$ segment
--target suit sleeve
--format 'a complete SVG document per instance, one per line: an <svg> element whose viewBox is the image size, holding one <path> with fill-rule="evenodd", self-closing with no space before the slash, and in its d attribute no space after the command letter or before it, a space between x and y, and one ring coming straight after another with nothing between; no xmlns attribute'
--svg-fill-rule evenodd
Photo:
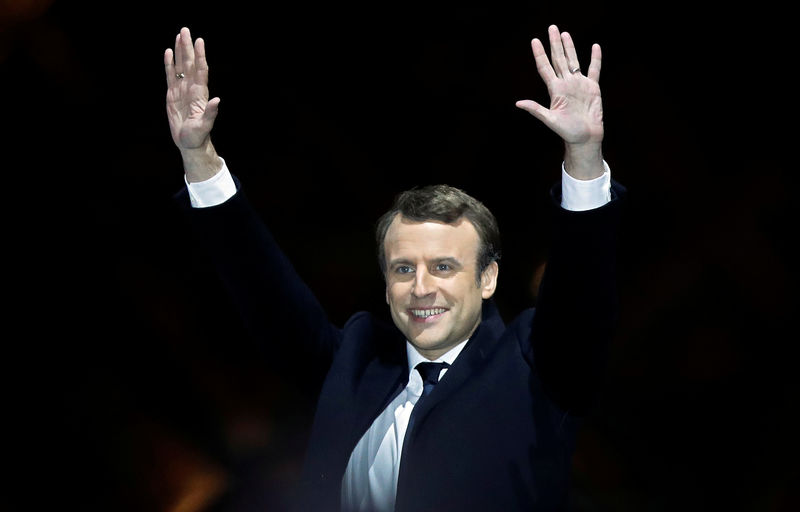
<svg viewBox="0 0 800 512"><path fill-rule="evenodd" d="M549 255L540 287L529 339L523 341L523 349L539 376L548 395L559 408L572 414L583 415L593 402L603 374L609 345L613 336L618 316L617 275L617 253L620 219L626 189L612 179L610 202L601 207L584 211L569 211L558 206L561 202L560 185L551 190L552 216Z"/></svg>
<svg viewBox="0 0 800 512"><path fill-rule="evenodd" d="M312 292L298 275L286 256L280 249L261 218L249 203L238 179L234 178L238 192L222 204L205 208L191 208L188 192L184 189L174 196L190 225L201 249L209 254L235 306L241 314L246 330L265 350L274 362L303 358L304 364L326 370L341 339L341 331L330 323L324 310Z"/></svg>

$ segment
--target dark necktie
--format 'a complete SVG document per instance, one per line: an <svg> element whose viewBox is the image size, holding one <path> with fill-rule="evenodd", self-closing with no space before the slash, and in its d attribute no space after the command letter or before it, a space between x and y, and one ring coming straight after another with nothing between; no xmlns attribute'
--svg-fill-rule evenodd
<svg viewBox="0 0 800 512"><path fill-rule="evenodd" d="M425 362L417 364L416 368L419 372L422 378L423 384L423 389L421 398L423 398L429 394L433 390L434 386L438 383L441 370L450 366L448 363L442 363Z"/></svg>
<svg viewBox="0 0 800 512"><path fill-rule="evenodd" d="M436 384L438 383L441 370L450 366L448 363L440 363L424 362L416 365L415 369L418 371L422 378L423 384L423 391L411 414L405 435L405 439L408 440L412 434L420 404L431 392ZM408 443L404 440L403 452L405 452Z"/></svg>

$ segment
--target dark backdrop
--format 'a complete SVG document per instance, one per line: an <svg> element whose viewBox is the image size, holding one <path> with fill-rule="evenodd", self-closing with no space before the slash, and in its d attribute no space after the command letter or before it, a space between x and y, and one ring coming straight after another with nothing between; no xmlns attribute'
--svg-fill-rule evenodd
<svg viewBox="0 0 800 512"><path fill-rule="evenodd" d="M3 377L7 462L20 482L1 498L8 509L37 508L50 502L83 510L228 510L246 503L258 510L281 510L298 470L314 402L305 389L267 373L202 253L198 253L171 196L183 186L180 157L169 135L164 109L163 52L184 24L207 42L212 94L223 98L213 140L290 257L338 324L358 309L386 310L372 242L373 223L398 191L415 185L442 182L461 187L483 200L498 216L505 248L497 301L507 321L533 302L537 270L546 257L544 205L550 185L559 179L560 142L540 123L513 105L520 98L548 101L528 44L553 22L574 35L585 70L592 41L602 43L604 56L602 79L607 134L604 151L614 176L631 190L621 261L622 317L601 399L581 433L573 471L572 510L786 510L797 506L795 337L791 328L796 281L795 220L796 84L788 14L760 2L698 14L693 4L630 4L625 8L580 4L440 9L399 4L388 7L255 7L245 2L171 2L89 3L0 1L0 53L2 100L7 317Z"/></svg>

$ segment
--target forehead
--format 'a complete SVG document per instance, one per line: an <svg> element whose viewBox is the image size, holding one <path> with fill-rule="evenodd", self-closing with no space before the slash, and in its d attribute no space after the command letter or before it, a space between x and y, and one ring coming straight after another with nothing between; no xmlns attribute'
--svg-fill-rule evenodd
<svg viewBox="0 0 800 512"><path fill-rule="evenodd" d="M416 259L421 258L425 259L447 257L455 257L463 260L476 257L479 243L479 235L471 222L463 217L451 224L433 220L419 222L410 220L397 213L387 231L384 241L384 245L387 261L398 258Z"/></svg>

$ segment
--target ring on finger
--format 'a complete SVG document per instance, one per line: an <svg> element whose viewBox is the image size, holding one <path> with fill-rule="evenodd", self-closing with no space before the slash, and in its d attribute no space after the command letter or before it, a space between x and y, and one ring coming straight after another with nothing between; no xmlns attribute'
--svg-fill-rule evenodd
<svg viewBox="0 0 800 512"><path fill-rule="evenodd" d="M183 79L185 76L185 74L181 72L182 73L176 73L176 78L179 79Z"/></svg>
<svg viewBox="0 0 800 512"><path fill-rule="evenodd" d="M575 66L575 67L569 69L569 70L571 74L576 74L574 73L580 72L580 68L579 66Z"/></svg>

